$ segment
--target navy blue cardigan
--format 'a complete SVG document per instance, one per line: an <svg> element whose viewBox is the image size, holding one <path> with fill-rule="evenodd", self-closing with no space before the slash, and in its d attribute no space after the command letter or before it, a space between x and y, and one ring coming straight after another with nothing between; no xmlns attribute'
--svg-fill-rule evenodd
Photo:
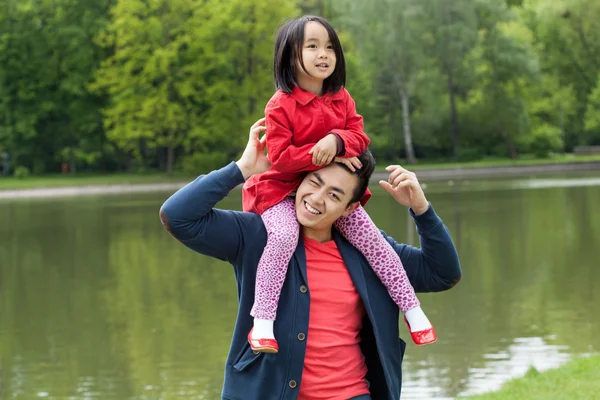
<svg viewBox="0 0 600 400"><path fill-rule="evenodd" d="M247 341L247 335L253 325L250 313L254 298L256 267L268 237L260 216L255 214L214 208L232 189L245 181L235 162L223 168L199 177L172 195L162 206L160 216L164 226L175 238L194 251L228 262L233 265L237 284L239 308L225 370L222 398L230 400L296 400L302 377L306 342L302 333L307 334L310 305L310 289L307 284L305 251L302 236L290 264L279 302L275 332L280 348L279 354L253 353ZM399 310L362 255L334 229L334 238L366 310L366 315L361 333L361 345L368 370L367 378L373 400L399 400L401 388L401 364L406 344L399 336ZM447 229L431 207L419 217L413 215L421 241L421 249L398 243L382 233L400 256L411 283L417 292L434 292L449 289L462 277L458 256Z"/></svg>

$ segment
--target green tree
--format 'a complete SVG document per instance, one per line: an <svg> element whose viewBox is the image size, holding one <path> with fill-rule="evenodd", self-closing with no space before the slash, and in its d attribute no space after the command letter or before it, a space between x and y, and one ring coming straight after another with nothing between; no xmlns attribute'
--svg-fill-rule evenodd
<svg viewBox="0 0 600 400"><path fill-rule="evenodd" d="M222 154L225 161L237 156L243 149L247 140L246 134L248 127L264 114L264 108L275 89L273 81L273 57L275 33L279 25L287 19L298 16L298 10L295 3L283 0L255 0L251 2L243 0L213 1L210 20L207 16L197 15L191 33L194 39L190 45L190 52L196 63L187 65L187 71L194 86L196 107L200 110L199 120L190 132L186 146L189 157L211 158L214 154ZM210 167L222 166L223 161ZM201 166L208 164L202 161Z"/></svg>
<svg viewBox="0 0 600 400"><path fill-rule="evenodd" d="M347 24L357 41L364 63L377 70L376 81L379 87L379 92L383 97L380 101L387 102L388 108L394 108L400 99L403 130L404 146L408 163L414 164L416 160L410 121L410 108L411 98L415 93L419 72L425 57L424 50L424 24L425 13L420 1L410 0L392 1L388 0L379 0L366 3L362 2L344 1L340 2L345 8L348 15Z"/></svg>
<svg viewBox="0 0 600 400"><path fill-rule="evenodd" d="M0 139L14 156L15 163L31 167L37 173L55 169L58 162L70 162L72 172L76 170L77 154L81 160L94 161L103 145L103 135L99 110L103 99L88 92L85 86L104 54L93 42L93 37L105 24L110 0L60 0L26 1L7 0L0 14L0 125Z"/></svg>
<svg viewBox="0 0 600 400"><path fill-rule="evenodd" d="M477 23L476 4L471 0L457 0L453 1L439 0L424 0L422 3L427 11L427 31L431 34L433 46L431 47L432 55L436 58L438 66L445 78L449 104L452 145L454 158L459 158L459 144L460 130L457 106L457 96L460 92L465 90L465 83L468 77L464 63L466 57L477 43Z"/></svg>
<svg viewBox="0 0 600 400"><path fill-rule="evenodd" d="M527 109L525 99L524 87L536 77L538 72L538 65L536 56L529 48L527 43L518 39L518 34L521 27L514 20L514 15L510 12L505 4L492 0L479 0L477 4L479 27L479 41L474 62L477 73L477 81L476 90L481 92L479 104L483 109L486 120L497 137L506 144L507 153L514 159L518 157L517 143L521 134L524 134L528 126Z"/></svg>
<svg viewBox="0 0 600 400"><path fill-rule="evenodd" d="M103 46L114 48L114 54L105 61L92 88L109 93L112 102L104 111L107 136L131 155L144 158L140 153L141 145L166 149L166 170L172 172L177 148L181 148L195 169L199 164L204 168L211 168L242 149L243 135L232 137L232 133L245 132L250 123L263 114L263 106L273 92L271 66L272 54L272 35L277 23L286 16L293 16L296 10L293 5L283 1L276 5L265 0L249 2L239 0L217 1L186 0L145 2L138 0L120 0L112 11L113 21L107 32L98 37Z"/></svg>
<svg viewBox="0 0 600 400"><path fill-rule="evenodd" d="M596 86L590 95L587 107L585 119L585 129L589 132L595 133L595 137L594 135L587 143L600 144L600 73L598 79Z"/></svg>
<svg viewBox="0 0 600 400"><path fill-rule="evenodd" d="M113 49L114 53L102 63L102 68L98 70L92 89L99 92L104 91L110 96L110 104L103 111L106 133L108 138L130 155L137 155L148 146L167 147L167 172L172 173L175 147L182 143L184 135L194 121L191 111L189 83L182 67L189 59L186 49L191 41L191 35L185 29L194 15L194 2L184 0L147 2L140 0L121 0L111 9L112 21L107 30L98 36L98 41L103 47Z"/></svg>
<svg viewBox="0 0 600 400"><path fill-rule="evenodd" d="M585 141L585 116L590 95L594 89L600 70L600 3L593 0L526 0L523 5L522 18L534 34L539 56L542 62L542 68L545 73L557 77L560 87L570 87L575 95L574 112L569 111L565 114L564 127L566 144L568 148Z"/></svg>
<svg viewBox="0 0 600 400"><path fill-rule="evenodd" d="M527 87L527 95L530 124L533 130L532 134L529 138L532 146L536 148L536 142L554 143L549 150L557 151L564 150L565 139L567 136L567 123L577 113L577 98L571 85L561 86L559 80L559 76L547 73L544 73L536 83ZM535 150L533 147L529 150ZM543 153L542 149L538 150Z"/></svg>

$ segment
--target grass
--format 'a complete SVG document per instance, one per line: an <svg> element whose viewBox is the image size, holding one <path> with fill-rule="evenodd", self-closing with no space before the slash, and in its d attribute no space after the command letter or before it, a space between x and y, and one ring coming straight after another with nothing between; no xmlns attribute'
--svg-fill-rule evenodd
<svg viewBox="0 0 600 400"><path fill-rule="evenodd" d="M425 161L412 165L406 164L404 159L398 162L409 169L416 170L446 168L458 168L481 167L514 166L552 164L561 163L588 162L600 161L600 154L590 155L556 154L546 158L537 158L532 155L521 155L519 159L515 160L505 158L487 157L481 160L463 162L443 161ZM379 170L386 167L383 165L376 168Z"/></svg>
<svg viewBox="0 0 600 400"><path fill-rule="evenodd" d="M52 175L32 176L22 179L11 177L0 177L0 190L37 188L94 185L163 183L172 182L183 182L191 180L194 176L177 173L170 177L163 173L122 174L78 174L74 176L56 174ZM403 159L397 162L412 170L453 168L511 166L579 162L600 161L600 155L578 156L571 154L564 155L555 155L549 158L541 159L526 155L517 160L513 160L502 158L487 158L482 160L469 162L454 162L442 161L436 162L426 161L413 165L404 164ZM381 164L376 168L382 172L387 164Z"/></svg>
<svg viewBox="0 0 600 400"><path fill-rule="evenodd" d="M170 177L163 173L148 173L146 174L78 174L73 176L69 175L54 175L32 176L26 178L20 179L12 177L0 177L0 190L37 188L75 186L98 185L129 184L140 184L157 183L180 182L188 181L192 177L176 174Z"/></svg>
<svg viewBox="0 0 600 400"><path fill-rule="evenodd" d="M557 369L550 370L540 373L532 367L524 377L509 382L503 386L501 390L487 394L464 398L470 400L576 400L596 399L600 398L600 356L576 359Z"/></svg>

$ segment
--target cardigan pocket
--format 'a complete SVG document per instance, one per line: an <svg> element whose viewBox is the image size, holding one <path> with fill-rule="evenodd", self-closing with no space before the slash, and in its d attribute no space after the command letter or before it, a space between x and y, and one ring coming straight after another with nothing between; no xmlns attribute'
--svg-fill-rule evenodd
<svg viewBox="0 0 600 400"><path fill-rule="evenodd" d="M242 372L258 360L264 353L260 352L255 352L251 349L250 345L247 341L243 347L241 352L236 358L233 364L233 368L237 371Z"/></svg>

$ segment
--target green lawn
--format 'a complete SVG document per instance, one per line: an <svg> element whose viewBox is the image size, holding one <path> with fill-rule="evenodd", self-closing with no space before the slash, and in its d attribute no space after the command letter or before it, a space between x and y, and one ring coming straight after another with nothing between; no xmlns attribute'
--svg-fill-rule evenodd
<svg viewBox="0 0 600 400"><path fill-rule="evenodd" d="M68 175L54 175L32 176L22 179L11 177L0 177L0 190L50 187L94 185L127 184L168 183L166 182L183 182L191 180L191 177L187 177L182 175L176 175L170 177L163 173L151 173L147 174L111 174L107 175L93 174L79 174L74 176Z"/></svg>
<svg viewBox="0 0 600 400"><path fill-rule="evenodd" d="M528 373L522 378L508 382L501 390L484 395L468 397L469 400L591 400L600 398L600 356L584 358L574 360L560 368L540 373L534 369L530 369Z"/></svg>
<svg viewBox="0 0 600 400"><path fill-rule="evenodd" d="M564 163L581 162L600 161L600 154L591 155L557 154L547 158L537 158L532 155L522 155L519 159L515 160L500 158L488 157L481 160L466 162L438 161L437 162L427 161L418 162L416 165L405 164L405 160L399 160L397 163L409 169L418 170L424 169L477 167L517 166L526 165L536 165L545 164ZM377 170L385 168L382 164Z"/></svg>
<svg viewBox="0 0 600 400"><path fill-rule="evenodd" d="M171 177L163 173L147 173L143 174L113 174L107 175L95 174L59 175L61 174L38 176L32 176L22 179L11 177L0 177L0 190L48 187L117 184L133 184L175 182L183 182L191 180L195 177L179 173ZM556 155L546 159L539 159L532 156L524 156L517 160L498 158L489 158L477 161L457 163L442 161L437 162L423 161L415 165L406 165L403 160L398 160L398 163L412 170L416 170L463 167L478 167L511 166L557 163L595 161L600 161L600 155L582 156L577 156L570 154ZM382 172L387 164L380 163L376 169Z"/></svg>

